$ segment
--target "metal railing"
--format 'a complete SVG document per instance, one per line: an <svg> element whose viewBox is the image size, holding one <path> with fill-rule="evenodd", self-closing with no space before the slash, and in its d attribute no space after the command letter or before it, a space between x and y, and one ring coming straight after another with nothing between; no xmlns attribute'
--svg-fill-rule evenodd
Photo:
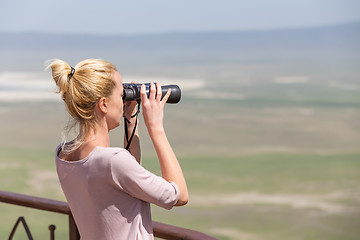
<svg viewBox="0 0 360 240"><path fill-rule="evenodd" d="M49 199L14 193L4 191L0 191L0 202L21 206L57 213L68 215L69 219L69 240L79 240L80 236L78 230L67 202L65 202ZM158 222L153 221L153 226L154 236L158 238L166 239L171 240L215 240L216 238L210 236L200 232L184 228L174 226ZM24 220L20 217L13 230L12 235L16 227L21 221L26 229L26 224ZM55 226L51 225L49 227L51 234L53 240L54 238L54 234Z"/></svg>

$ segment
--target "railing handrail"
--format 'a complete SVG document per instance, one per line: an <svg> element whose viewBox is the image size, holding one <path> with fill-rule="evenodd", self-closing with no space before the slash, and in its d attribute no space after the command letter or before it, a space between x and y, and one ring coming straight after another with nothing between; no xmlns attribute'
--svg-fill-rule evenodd
<svg viewBox="0 0 360 240"><path fill-rule="evenodd" d="M8 192L4 191L0 191L0 202L8 203L10 204L33 208L36 209L59 213L69 215L71 212L67 202L60 201L44 198L32 196L16 193Z"/></svg>
<svg viewBox="0 0 360 240"><path fill-rule="evenodd" d="M12 204L46 211L59 213L69 215L71 215L71 212L67 202L32 196L17 193L13 193L4 191L0 191L0 202ZM167 224L162 223L153 221L154 236L165 239L182 240L215 240L216 238L210 236L200 232Z"/></svg>

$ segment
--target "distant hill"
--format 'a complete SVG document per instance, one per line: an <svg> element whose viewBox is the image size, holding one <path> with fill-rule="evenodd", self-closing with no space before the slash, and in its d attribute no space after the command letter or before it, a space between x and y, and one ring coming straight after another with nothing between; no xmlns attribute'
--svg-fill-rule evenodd
<svg viewBox="0 0 360 240"><path fill-rule="evenodd" d="M159 34L139 35L111 35L61 34L30 32L12 33L6 32L0 33L0 71L17 67L29 69L38 68L44 61L55 57L75 61L90 57L104 58L120 64L140 65L145 64L164 65L205 64L232 64L253 62L300 61L312 60L317 61L342 59L359 60L360 56L360 22L313 28L276 30L270 31L244 31L222 32L179 32Z"/></svg>

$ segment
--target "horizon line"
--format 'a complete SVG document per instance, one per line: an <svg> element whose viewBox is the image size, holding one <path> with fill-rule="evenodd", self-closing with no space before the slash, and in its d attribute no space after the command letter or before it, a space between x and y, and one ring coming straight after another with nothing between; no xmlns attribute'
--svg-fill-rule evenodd
<svg viewBox="0 0 360 240"><path fill-rule="evenodd" d="M58 32L54 31L40 30L0 30L0 34L40 34L63 35L80 35L103 36L125 36L129 37L136 36L141 36L148 35L146 36L157 35L182 34L196 34L219 33L227 33L246 32L250 33L252 32L256 33L261 32L291 31L292 30L308 30L320 28L324 28L339 27L349 25L355 25L360 24L360 19L355 21L350 21L342 22L331 24L322 24L310 26L281 27L276 28L265 28L243 29L237 29L199 30L179 30L159 31L149 32L127 33L113 33L107 32L101 33L79 32L72 32L74 31L64 32L60 31Z"/></svg>

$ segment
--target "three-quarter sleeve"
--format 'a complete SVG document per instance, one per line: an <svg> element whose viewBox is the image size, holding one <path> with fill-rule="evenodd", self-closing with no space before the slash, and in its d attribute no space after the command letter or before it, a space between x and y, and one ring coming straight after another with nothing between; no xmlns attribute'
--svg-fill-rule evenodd
<svg viewBox="0 0 360 240"><path fill-rule="evenodd" d="M170 209L177 203L179 196L179 189L176 183L172 182L168 182L164 179L150 172L141 166L131 154L127 151L123 150L114 155L110 161L111 174L113 183L121 190L134 197L150 203L155 204L166 209Z"/></svg>

